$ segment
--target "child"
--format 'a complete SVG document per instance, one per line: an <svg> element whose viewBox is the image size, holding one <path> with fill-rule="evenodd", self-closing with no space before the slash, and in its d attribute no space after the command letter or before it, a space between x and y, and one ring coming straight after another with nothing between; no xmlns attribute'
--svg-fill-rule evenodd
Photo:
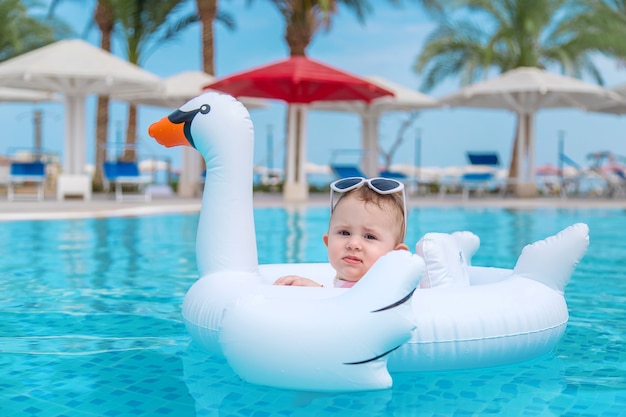
<svg viewBox="0 0 626 417"><path fill-rule="evenodd" d="M352 287L381 256L392 250L409 250L404 241L406 232L406 202L403 184L393 179L379 178L366 179L361 177L352 177L338 180L331 184L331 215L328 232L323 235L323 240L328 249L329 264L336 270L335 287ZM295 275L281 277L275 281L274 285L311 286L323 286L313 280ZM335 193L341 194L335 203Z"/></svg>

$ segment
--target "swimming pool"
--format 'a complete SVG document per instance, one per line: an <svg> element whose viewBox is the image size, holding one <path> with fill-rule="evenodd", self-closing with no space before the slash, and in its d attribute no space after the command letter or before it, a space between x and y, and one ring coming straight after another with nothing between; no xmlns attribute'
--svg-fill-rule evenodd
<svg viewBox="0 0 626 417"><path fill-rule="evenodd" d="M320 415L397 416L430 415L437 416L490 414L551 416L619 416L626 407L626 243L624 237L626 211L611 209L538 209L533 210L438 208L415 208L411 209L407 242L415 242L427 231L471 230L481 237L481 247L474 258L474 265L511 267L525 244L546 237L577 221L589 224L591 245L565 291L571 317L566 334L551 355L518 365L469 371L394 375L394 386L391 390L342 394L299 393L243 384L222 360L207 358L189 339L180 316L181 300L197 277L194 246L198 215L172 215L63 221L24 221L0 223L0 372L0 416L299 416ZM255 215L260 263L326 261L321 237L329 217L325 207L290 211L278 208L256 208Z"/></svg>

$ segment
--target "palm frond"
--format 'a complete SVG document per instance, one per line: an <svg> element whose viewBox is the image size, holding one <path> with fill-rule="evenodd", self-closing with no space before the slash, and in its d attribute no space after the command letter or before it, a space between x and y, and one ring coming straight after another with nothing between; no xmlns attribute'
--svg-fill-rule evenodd
<svg viewBox="0 0 626 417"><path fill-rule="evenodd" d="M564 73L578 77L588 75L598 82L602 82L601 74L593 62L593 54L604 54L620 60L626 60L626 0L439 0L428 6L437 12L446 9L446 15L439 14L439 25L428 38L414 66L415 72L423 72L425 86L431 88L446 77L459 76L462 84L474 80L479 72L485 73L491 67L503 72L520 66L559 67Z"/></svg>

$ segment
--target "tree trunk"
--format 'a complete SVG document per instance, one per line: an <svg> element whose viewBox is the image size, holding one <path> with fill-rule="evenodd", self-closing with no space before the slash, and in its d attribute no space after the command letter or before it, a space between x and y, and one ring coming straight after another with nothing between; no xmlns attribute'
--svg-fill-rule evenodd
<svg viewBox="0 0 626 417"><path fill-rule="evenodd" d="M134 105L129 105L128 116L127 128L126 135L126 148L124 151L122 158L123 161L136 162L137 160L137 136L136 132L137 128L137 107Z"/></svg>
<svg viewBox="0 0 626 417"><path fill-rule="evenodd" d="M520 118L517 118L512 152L511 159L509 167L509 172L508 176L509 180L505 187L507 187L506 191L507 193L514 192L513 184L516 184L517 178L518 155L517 150L517 145L519 138L519 124L522 122Z"/></svg>
<svg viewBox="0 0 626 417"><path fill-rule="evenodd" d="M95 167L93 181L94 187L99 190L103 188L103 167L107 157L107 144L108 132L109 110L109 98L106 96L99 96L97 103L97 116L95 150Z"/></svg>
<svg viewBox="0 0 626 417"><path fill-rule="evenodd" d="M307 22L301 25L295 24L288 24L285 33L285 39L290 51L290 56L306 56L306 50L312 39L315 29L308 21L309 19L302 18L304 19L298 21L303 21ZM292 22L297 18L293 17L290 23Z"/></svg>
<svg viewBox="0 0 626 417"><path fill-rule="evenodd" d="M218 5L218 0L196 0L196 6L201 25L202 70L206 73L211 75L215 75L215 69L214 44L215 46L214 23L217 15ZM182 172L180 178L178 193L184 197L193 197L197 192L201 175L205 169L205 162L201 155L192 149L183 149L183 163Z"/></svg>
<svg viewBox="0 0 626 417"><path fill-rule="evenodd" d="M518 117L516 123L515 137L509 170L507 189L507 193L511 192L512 193L517 194L518 186L520 178L518 178L518 164L524 164L527 159L528 159L530 154L529 144L530 133L529 135L530 124L528 115L523 115L525 116ZM526 133L524 147L525 151L525 155L518 155L517 149L518 147L518 140L520 140L519 133L520 123L524 123L524 130Z"/></svg>
<svg viewBox="0 0 626 417"><path fill-rule="evenodd" d="M95 150L95 168L93 184L96 189L102 189L103 185L103 165L107 158L107 150L106 148L108 136L109 108L109 98L106 96L99 96L97 104ZM106 51L111 51L111 37L114 23L113 12L110 4L105 1L98 1L94 14L94 19L101 33L101 48Z"/></svg>
<svg viewBox="0 0 626 417"><path fill-rule="evenodd" d="M291 57L298 56L306 56L306 49L310 43L316 28L316 18L313 10L303 2L292 2L292 8L289 14L285 14L286 22L285 39L289 49ZM301 147L307 145L302 143L301 132L300 126L296 120L292 120L289 116L292 112L291 108L293 104L288 103L286 119L286 128L287 132L295 132L295 137L293 141L288 140L286 145L284 179L285 177L285 188L289 187L294 190L285 192L288 193L292 192L297 197L291 196L290 197L300 201L302 194L308 195L308 188L305 190L300 189L307 183L306 178L299 178L300 168L299 164L303 164L307 161L300 161ZM290 155L296 158L293 165L294 172L289 172L290 167L289 160ZM296 109L297 115L301 116L302 109ZM296 125L294 129L291 123ZM291 178L294 182L289 182Z"/></svg>
<svg viewBox="0 0 626 417"><path fill-rule="evenodd" d="M215 75L214 60L214 45L215 41L214 36L214 30L213 26L217 14L218 6L218 0L196 0L197 9L201 24L202 36L202 59L203 71L211 75Z"/></svg>

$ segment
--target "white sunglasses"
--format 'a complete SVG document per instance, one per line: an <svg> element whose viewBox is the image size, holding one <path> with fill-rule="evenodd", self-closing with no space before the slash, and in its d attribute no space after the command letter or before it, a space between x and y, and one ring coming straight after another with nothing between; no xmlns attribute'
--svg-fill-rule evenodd
<svg viewBox="0 0 626 417"><path fill-rule="evenodd" d="M380 195L384 195L402 192L403 208L405 231L406 234L407 222L407 210L405 188L403 183L393 179L378 177L368 179L363 177L350 177L337 180L330 184L331 214L334 210L336 203L333 196L335 192L342 194L360 188L365 185Z"/></svg>

